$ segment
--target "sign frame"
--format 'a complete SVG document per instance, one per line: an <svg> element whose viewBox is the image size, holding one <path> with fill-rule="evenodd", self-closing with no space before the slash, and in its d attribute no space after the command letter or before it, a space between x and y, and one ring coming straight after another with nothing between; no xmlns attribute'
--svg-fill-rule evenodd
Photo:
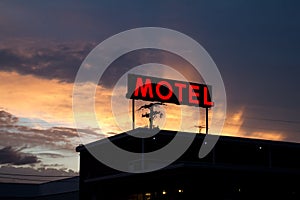
<svg viewBox="0 0 300 200"><path fill-rule="evenodd" d="M210 108L215 104L212 100L212 86L204 84L168 79L149 76L133 74L128 74L127 81L127 91L126 98L136 100L140 100L156 102L170 103L180 105L185 105L206 108Z"/></svg>

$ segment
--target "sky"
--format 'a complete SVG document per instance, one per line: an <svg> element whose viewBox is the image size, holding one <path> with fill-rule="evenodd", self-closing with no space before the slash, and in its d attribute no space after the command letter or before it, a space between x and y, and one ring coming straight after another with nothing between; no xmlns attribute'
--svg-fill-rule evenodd
<svg viewBox="0 0 300 200"><path fill-rule="evenodd" d="M300 105L299 83L300 63L300 2L295 0L249 1L238 0L186 1L173 0L157 1L75 1L71 0L49 1L27 0L28 1L2 0L0 6L0 182L20 182L19 177L12 174L23 173L48 176L43 178L49 180L57 177L74 176L79 172L78 155L74 149L83 142L76 131L72 109L72 96L74 81L79 67L90 51L107 38L120 32L139 27L163 27L181 32L191 37L204 47L216 64L223 78L227 97L227 115L222 134L225 135L294 142L300 142ZM125 55L116 60L110 73L105 79L107 84L98 84L95 105L100 127L82 126L79 130L79 135L89 141L94 141L120 132L109 107L112 98L118 100L125 88L113 90L109 81L111 76L120 77L127 66L137 66L154 60L158 62L186 69L186 64L176 56L163 52L157 52L148 50ZM176 128L179 107L169 104L163 111L168 116L158 122L165 129ZM185 116L194 121L185 127L186 131L197 132L196 114L192 114L192 108L186 108ZM124 111L124 130L130 126L127 101L119 108ZM146 119L137 118L137 126L147 125ZM25 182L40 182L33 176ZM163 71L165 76L173 76ZM88 84L84 87L93 87ZM141 105L146 102L137 102Z"/></svg>

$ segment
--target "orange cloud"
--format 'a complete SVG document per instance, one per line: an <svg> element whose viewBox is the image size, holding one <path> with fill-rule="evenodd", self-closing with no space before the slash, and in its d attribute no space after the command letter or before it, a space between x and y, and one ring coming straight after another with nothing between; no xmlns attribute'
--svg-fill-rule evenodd
<svg viewBox="0 0 300 200"><path fill-rule="evenodd" d="M30 75L23 75L13 72L0 72L0 107L4 107L10 112L19 117L34 118L42 119L48 122L60 124L63 126L74 126L73 121L72 100L73 84L61 82L57 80L49 80L40 78ZM131 118L131 105L129 100L125 98L126 88L123 86L113 91L96 85L95 108L96 115L98 119L98 123L103 133L116 132L120 132L130 130L132 125ZM179 130L194 132L198 132L196 125L205 125L204 112L194 107L172 105L162 106L158 109L164 114L162 119L159 118L153 123L162 129ZM250 131L242 126L245 124L244 115L245 108L241 108L227 114L226 122L221 135L239 136L242 137L251 137L278 140L282 140L285 138L283 133L266 131L264 132ZM140 112L136 112L136 127L146 126L149 124L148 119L140 117L148 110ZM85 113L86 107L81 107L81 114L84 120L88 113ZM88 83L81 86L87 89L95 87L92 83ZM137 101L136 108L148 102ZM86 128L90 126L88 118L83 125L87 126L82 128ZM218 113L210 113L210 120L213 114L218 118ZM94 104L94 98L90 98L90 103Z"/></svg>
<svg viewBox="0 0 300 200"><path fill-rule="evenodd" d="M5 108L10 112L20 117L38 118L45 120L49 122L53 122L66 125L72 125L72 84L64 83L60 82L57 80L49 80L38 78L34 76L30 75L21 75L14 72L0 72L0 90L1 96L0 101L0 105Z"/></svg>
<svg viewBox="0 0 300 200"><path fill-rule="evenodd" d="M252 132L249 136L248 134L248 137L253 138L263 139L272 140L281 141L285 139L286 139L286 138L282 132L274 131L264 131L262 132L258 131L254 131L256 132Z"/></svg>
<svg viewBox="0 0 300 200"><path fill-rule="evenodd" d="M241 128L242 126L244 121L243 116L244 112L244 108L240 108L240 109L232 113L228 113L226 119L226 120L222 133L222 135L236 136L240 136L246 133Z"/></svg>
<svg viewBox="0 0 300 200"><path fill-rule="evenodd" d="M244 114L245 109L244 108L240 108L240 109L232 113L229 113L227 117L225 125L222 133L223 135L234 136L260 139L273 140L281 141L286 139L286 138L283 132L277 131L265 130L267 131L258 131L244 128L245 123Z"/></svg>
<svg viewBox="0 0 300 200"><path fill-rule="evenodd" d="M51 80L39 78L32 75L23 75L13 72L0 72L0 92L1 96L0 101L0 107L3 107L18 117L33 118L41 119L54 124L73 127L74 123L72 106L73 84L69 83L61 82L58 80ZM96 102L100 103L102 106L96 107L96 114L100 116L105 116L102 124L105 126L110 127L112 123L107 119L110 119L111 113L110 106L111 92L107 89L97 86L97 91ZM83 84L84 90L88 90L90 88L95 86L87 82L87 84ZM80 108L82 112L81 114L84 118L86 108ZM89 127L89 123L86 119L85 127ZM90 103L94 103L94 98L90 98ZM108 128L107 131L113 131Z"/></svg>

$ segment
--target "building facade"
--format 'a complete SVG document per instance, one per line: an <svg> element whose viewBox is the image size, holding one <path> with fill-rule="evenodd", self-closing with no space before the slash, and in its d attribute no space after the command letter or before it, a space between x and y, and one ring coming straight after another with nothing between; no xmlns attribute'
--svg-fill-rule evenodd
<svg viewBox="0 0 300 200"><path fill-rule="evenodd" d="M80 153L80 200L93 200L97 199L114 200L164 200L201 199L278 199L300 199L300 187L297 183L300 177L300 144L294 143L263 140L221 136L212 151L205 157L201 159L198 158L199 150L205 136L204 134L197 134L192 144L186 152L177 160L170 165L160 170L146 173L125 173L108 167L100 162L90 153L89 148L100 148L103 142L99 141L83 146L78 146L76 150ZM170 142L176 133L175 131L162 130L154 136L147 138L137 138L127 133L118 134L109 138L110 141L121 148L133 152L145 153L159 149ZM195 133L183 133L187 136ZM137 129L141 132L146 129Z"/></svg>
<svg viewBox="0 0 300 200"><path fill-rule="evenodd" d="M60 200L79 200L79 177L73 177L75 178L70 178L53 181L40 184L36 184L14 183L0 183L0 199L3 200Z"/></svg>

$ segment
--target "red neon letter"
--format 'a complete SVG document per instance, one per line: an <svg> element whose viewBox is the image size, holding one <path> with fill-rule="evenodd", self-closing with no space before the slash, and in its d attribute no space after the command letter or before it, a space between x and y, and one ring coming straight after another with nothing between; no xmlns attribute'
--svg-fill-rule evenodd
<svg viewBox="0 0 300 200"><path fill-rule="evenodd" d="M210 107L214 105L214 103L208 100L208 94L209 96L208 89L207 87L204 87L204 106L209 106Z"/></svg>
<svg viewBox="0 0 300 200"><path fill-rule="evenodd" d="M156 93L159 98L163 100L169 100L171 97L173 93L172 88L172 87L168 82L164 81L159 81L161 82L157 83L156 89ZM169 93L165 96L163 96L160 92L160 87L163 85L167 86L167 87L169 91Z"/></svg>
<svg viewBox="0 0 300 200"><path fill-rule="evenodd" d="M146 80L144 85L141 77L137 78L136 83L135 91L134 92L134 96L136 96L136 98L139 94L139 88L141 91L142 97L146 97L146 96L148 92L149 89L149 94L150 98L153 98L153 94L151 81L148 77Z"/></svg>
<svg viewBox="0 0 300 200"><path fill-rule="evenodd" d="M175 83L175 86L178 87L178 93L179 97L177 97L180 103L181 101L182 103L182 89L185 88L186 88L186 84L180 83Z"/></svg>
<svg viewBox="0 0 300 200"><path fill-rule="evenodd" d="M199 97L199 93L197 93L193 90L199 90L199 86L197 85L189 85L189 103L195 104L199 104L199 100L197 99L193 99L194 96Z"/></svg>

